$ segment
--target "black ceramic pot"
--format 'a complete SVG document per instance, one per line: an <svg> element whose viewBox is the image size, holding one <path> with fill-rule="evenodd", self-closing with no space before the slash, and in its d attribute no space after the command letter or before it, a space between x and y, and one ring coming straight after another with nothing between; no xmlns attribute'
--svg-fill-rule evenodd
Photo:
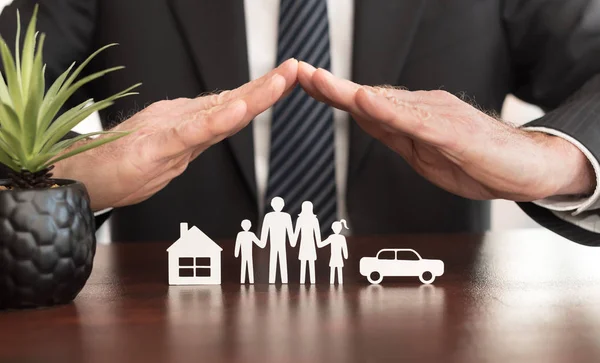
<svg viewBox="0 0 600 363"><path fill-rule="evenodd" d="M0 191L0 308L22 308L48 306L67 303L73 300L84 286L91 272L96 246L94 217L89 204L89 197L85 186L78 182L67 180L55 180L59 188L28 190L8 190ZM0 181L0 185L7 185L8 181Z"/></svg>

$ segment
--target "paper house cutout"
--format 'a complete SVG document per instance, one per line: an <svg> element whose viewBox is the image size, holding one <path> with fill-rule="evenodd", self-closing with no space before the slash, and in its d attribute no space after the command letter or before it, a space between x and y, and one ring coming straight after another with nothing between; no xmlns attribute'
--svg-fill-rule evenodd
<svg viewBox="0 0 600 363"><path fill-rule="evenodd" d="M189 229L187 223L180 223L180 238L176 241L167 249L168 255L168 263L169 285L212 285L221 284L221 256L222 248L195 226Z"/></svg>

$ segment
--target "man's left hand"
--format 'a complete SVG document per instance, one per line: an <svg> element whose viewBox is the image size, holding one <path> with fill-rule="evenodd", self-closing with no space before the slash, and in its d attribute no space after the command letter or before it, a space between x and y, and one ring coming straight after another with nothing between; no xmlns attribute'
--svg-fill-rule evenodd
<svg viewBox="0 0 600 363"><path fill-rule="evenodd" d="M322 68L318 70L302 61L299 66L298 79L305 91L315 98L350 113L364 130L399 154L420 174L436 185L448 191L470 199L507 199L517 201L531 201L559 195L583 195L592 193L596 183L593 169L589 161L577 147L562 138L542 133L522 130L490 116L447 92L441 91L409 91L390 88L362 86L336 77Z"/></svg>

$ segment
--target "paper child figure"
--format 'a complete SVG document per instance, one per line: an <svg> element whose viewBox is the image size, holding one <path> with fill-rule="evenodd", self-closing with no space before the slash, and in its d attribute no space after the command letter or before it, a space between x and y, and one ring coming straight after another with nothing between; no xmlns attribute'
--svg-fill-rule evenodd
<svg viewBox="0 0 600 363"><path fill-rule="evenodd" d="M316 245L321 248L331 243L330 272L330 284L334 284L336 271L337 269L338 284L343 284L342 267L345 265L343 260L348 258L348 253L346 240L345 236L341 235L342 225L347 229L348 229L346 222L343 218L341 221L337 221L332 224L333 235L331 235L325 240Z"/></svg>
<svg viewBox="0 0 600 363"><path fill-rule="evenodd" d="M313 212L313 204L306 200L302 205L302 209L297 220L294 235L294 243L297 239L300 233L300 243L298 259L301 261L300 274L300 283L304 285L305 281L306 266L308 261L310 283L315 284L315 261L317 258L315 241L317 243L321 243L321 236L318 218ZM295 243L291 246L295 248Z"/></svg>
<svg viewBox="0 0 600 363"><path fill-rule="evenodd" d="M249 283L254 284L253 263L253 244L255 244L262 249L266 245L260 241L253 232L248 231L252 225L249 220L243 220L241 224L243 231L239 232L236 239L235 250L235 257L241 257L241 270L240 283L244 285L247 271Z"/></svg>
<svg viewBox="0 0 600 363"><path fill-rule="evenodd" d="M274 211L266 214L263 222L261 236L261 241L265 246L270 235L270 255L269 278L269 284L275 283L277 265L279 262L281 281L282 283L287 284L288 280L287 268L286 245L286 235L289 239L290 245L295 246L296 242L293 230L291 217L288 213L282 212L284 205L284 200L280 197L276 197L271 200L271 205Z"/></svg>

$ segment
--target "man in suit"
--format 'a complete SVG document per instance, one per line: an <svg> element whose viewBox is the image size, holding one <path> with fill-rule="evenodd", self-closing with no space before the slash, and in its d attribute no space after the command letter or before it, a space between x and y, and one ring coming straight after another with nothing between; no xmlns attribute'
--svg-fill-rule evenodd
<svg viewBox="0 0 600 363"><path fill-rule="evenodd" d="M240 220L247 218L256 224L265 211L264 201L276 190L295 198L320 199L314 211L329 218L347 217L355 234L418 232L481 232L489 227L489 203L472 199L508 198L528 202L520 205L540 223L577 242L596 245L599 237L582 218L594 212L600 192L595 181L600 153L596 115L600 104L600 61L599 1L497 0L334 1L250 0L195 1L181 0L48 0L41 2L39 29L47 34L45 61L50 79L103 44L120 42L118 50L106 52L90 67L90 71L124 63L128 71L96 81L80 97L101 98L137 81L145 82L139 97L120 100L113 108L100 114L105 128L132 111L162 99L172 99L146 110L117 126L124 130L137 125L160 124L181 117L174 111L190 100L175 100L217 90L237 88L290 56L309 61L296 67L301 85L312 96L353 115L350 123L345 113L315 104L296 89L274 109L258 115L251 127L242 128L250 113L239 117L240 124L221 130L233 136L181 159L177 172L187 167L186 173L164 185L178 173L172 173L148 190L151 199L113 211L113 239L120 241L173 239L173 228L182 220L193 222L215 238L233 238ZM91 189L110 195L115 184L101 184L112 166L140 159L133 149L123 153L125 140L76 158L62 168L65 175L85 180ZM466 95L485 110L499 110L508 92L553 111L528 125L528 132L500 123L447 93ZM35 3L31 0L16 0L0 16L0 35L11 40L14 36L16 8L28 19ZM385 84L402 86L412 90L446 90L431 92L414 92L358 86ZM293 70L270 86L283 94ZM162 171L149 168L136 176L147 182ZM101 205L102 198L96 198L97 208L135 203L138 199ZM320 156L311 161L312 169L302 163L314 148ZM295 171L285 160L295 160L297 179L286 178ZM119 189L126 189L128 180L118 180ZM329 69L341 79L308 64ZM280 96L272 93L266 105ZM294 135L293 148L286 141Z"/></svg>

